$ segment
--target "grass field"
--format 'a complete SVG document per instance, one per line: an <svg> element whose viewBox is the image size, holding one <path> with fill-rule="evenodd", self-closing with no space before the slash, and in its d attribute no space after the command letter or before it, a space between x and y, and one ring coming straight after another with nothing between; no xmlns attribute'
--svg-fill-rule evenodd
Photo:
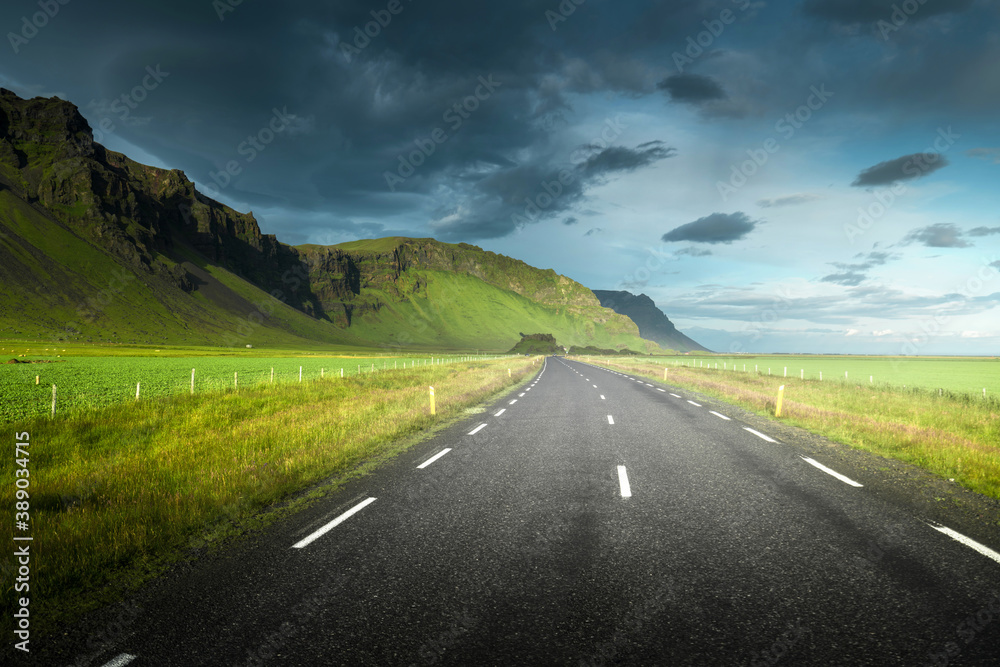
<svg viewBox="0 0 1000 667"><path fill-rule="evenodd" d="M4 348L0 345L0 359L15 351L29 359L49 361L53 363L0 364L0 423L36 416L51 414L52 386L57 386L57 415L134 400L138 382L140 399L147 400L191 391L191 375L194 368L194 392L217 391L237 385L247 387L263 383L290 383L304 380L341 378L364 373L391 371L474 358L470 356L342 356L329 353L300 351L291 356L263 356L267 352L259 351L254 354L231 353L227 356L181 356L183 349L147 348L142 356L92 356L70 355L74 348Z"/></svg>
<svg viewBox="0 0 1000 667"><path fill-rule="evenodd" d="M1000 389L991 396L988 387L996 387L995 376L996 360L922 359L900 368L910 384L870 383L868 376L851 378L852 369L861 369L865 360L847 360L836 357L811 357L814 363L840 375L835 379L809 379L802 380L788 356L757 358L758 372L754 372L755 359L739 359L736 370L724 359L675 359L609 359L590 357L583 360L663 381L677 386L690 388L765 415L774 416L779 385L785 387L782 413L779 419L857 448L912 463L987 496L1000 499ZM957 368L976 375L971 380L972 386L988 386L986 399L981 392L959 390L970 385L970 379L947 376ZM859 364L848 368L848 380L844 381L845 362ZM789 362L789 377L783 377L785 360ZM937 389L942 383L956 389ZM749 371L741 370L745 362Z"/></svg>
<svg viewBox="0 0 1000 667"><path fill-rule="evenodd" d="M662 359L657 362L670 366L684 366L752 373L756 370L761 374L784 378L787 368L787 378L832 381L847 381L858 384L889 385L899 387L921 387L929 389L982 394L984 387L988 396L1000 396L1000 359L987 357L882 357L819 355L748 355L731 357L707 356Z"/></svg>
<svg viewBox="0 0 1000 667"><path fill-rule="evenodd" d="M31 441L22 467L10 456L0 459L0 503L14 508L15 479L26 478L30 519L32 616L48 631L87 608L119 597L178 559L195 556L213 542L272 520L408 446L414 436L523 381L541 367L535 359L520 358L420 366L394 372L369 373L328 381L315 380L186 394L89 410L53 420L43 417L13 422L8 433L28 433ZM0 607L12 608L13 578L5 575ZM434 386L438 415L429 415L428 386ZM11 616L5 613L0 629L10 631ZM310 486L318 489L308 496L295 495ZM9 568L10 559L3 559L0 568Z"/></svg>

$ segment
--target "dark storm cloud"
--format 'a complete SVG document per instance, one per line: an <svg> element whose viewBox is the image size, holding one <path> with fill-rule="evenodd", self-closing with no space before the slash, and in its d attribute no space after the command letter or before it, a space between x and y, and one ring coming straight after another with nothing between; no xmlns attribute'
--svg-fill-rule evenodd
<svg viewBox="0 0 1000 667"><path fill-rule="evenodd" d="M895 159L882 162L861 171L851 185L859 187L868 187L891 184L899 181L915 179L935 171L949 164L948 159L939 153L930 152L905 155Z"/></svg>
<svg viewBox="0 0 1000 667"><path fill-rule="evenodd" d="M618 172L628 172L654 163L660 160L676 155L676 149L664 145L662 141L654 141L639 145L634 149L621 146L612 146L600 151L599 149L582 164L582 170L589 175L597 175ZM595 146L589 146L585 147L594 150Z"/></svg>
<svg viewBox="0 0 1000 667"><path fill-rule="evenodd" d="M673 101L697 104L726 98L725 92L717 81L707 76L695 74L675 74L657 83L658 88L667 92Z"/></svg>
<svg viewBox="0 0 1000 667"><path fill-rule="evenodd" d="M973 245L963 239L964 232L953 223L939 223L911 231L901 242L905 245L915 243L934 248L964 248Z"/></svg>
<svg viewBox="0 0 1000 667"><path fill-rule="evenodd" d="M715 213L678 227L663 235L662 240L666 242L681 242L686 241L699 243L718 244L728 244L743 238L753 231L760 222L752 220L743 212L736 212L731 214Z"/></svg>
<svg viewBox="0 0 1000 667"><path fill-rule="evenodd" d="M845 24L872 22L881 20L890 21L893 13L900 4L899 0L808 0L802 5L806 14L819 18ZM926 0L918 5L916 11L905 15L915 21L919 21L941 14L963 12L972 6L974 0Z"/></svg>
<svg viewBox="0 0 1000 667"><path fill-rule="evenodd" d="M600 147L596 144L586 144L570 152L572 163L567 164L561 160L559 154L543 154L526 159L523 163L494 169L485 176L467 175L457 180L462 186L458 199L443 206L431 226L437 235L446 240L495 238L507 235L524 226L564 215L583 202L589 187L605 182L615 175L628 173L674 155L677 151L655 140L632 148L621 146Z"/></svg>

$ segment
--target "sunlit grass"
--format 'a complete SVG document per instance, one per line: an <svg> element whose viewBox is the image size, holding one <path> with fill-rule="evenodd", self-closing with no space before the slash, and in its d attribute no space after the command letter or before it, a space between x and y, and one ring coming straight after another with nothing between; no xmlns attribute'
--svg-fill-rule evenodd
<svg viewBox="0 0 1000 667"><path fill-rule="evenodd" d="M51 624L114 594L100 591L112 581L127 589L173 560L240 529L248 522L259 526L263 509L294 497L296 493L328 480L335 480L398 449L401 441L513 385L541 367L526 358L432 366L291 384L265 385L130 403L77 413L57 420L38 418L11 424L11 431L30 433L32 568L32 618ZM14 471L12 456L0 461L4 506L13 507ZM3 608L10 609L15 594L10 578L5 578ZM437 417L429 415L428 386L435 386Z"/></svg>

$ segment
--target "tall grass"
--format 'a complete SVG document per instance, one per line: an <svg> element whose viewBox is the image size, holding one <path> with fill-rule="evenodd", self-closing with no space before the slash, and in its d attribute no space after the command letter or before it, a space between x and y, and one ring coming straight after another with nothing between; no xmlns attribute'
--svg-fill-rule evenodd
<svg viewBox="0 0 1000 667"><path fill-rule="evenodd" d="M900 387L867 383L833 382L702 368L667 366L667 383L690 388L728 401L758 413L774 417L778 386L785 385L781 421L804 428L857 448L917 465L984 495L1000 499L1000 400L959 392ZM664 366L640 359L610 360L595 357L583 360L663 381Z"/></svg>
<svg viewBox="0 0 1000 667"><path fill-rule="evenodd" d="M80 412L60 420L40 418L11 424L11 432L30 432L32 568L32 622L45 621L45 629L139 584L167 564L194 552L219 538L274 519L281 512L260 512L322 481L324 490L399 450L402 440L514 385L541 367L528 358L436 366L283 385L263 385L191 396L183 395ZM1 503L13 508L15 484L12 456L0 459ZM12 581L5 576L2 607L11 610L15 596ZM435 386L438 416L429 416L428 385ZM3 631L9 630L10 614L4 614ZM293 505L307 500L300 495Z"/></svg>

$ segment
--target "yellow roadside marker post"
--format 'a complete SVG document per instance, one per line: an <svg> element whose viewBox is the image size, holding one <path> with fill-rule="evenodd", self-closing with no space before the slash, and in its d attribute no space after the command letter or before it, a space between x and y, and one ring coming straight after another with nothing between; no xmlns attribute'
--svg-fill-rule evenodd
<svg viewBox="0 0 1000 667"><path fill-rule="evenodd" d="M779 386L778 395L775 416L780 418L783 401L783 395L785 387L784 385Z"/></svg>
<svg viewBox="0 0 1000 667"><path fill-rule="evenodd" d="M433 386L429 386L430 413L432 415L436 415L435 399L435 395Z"/></svg>

